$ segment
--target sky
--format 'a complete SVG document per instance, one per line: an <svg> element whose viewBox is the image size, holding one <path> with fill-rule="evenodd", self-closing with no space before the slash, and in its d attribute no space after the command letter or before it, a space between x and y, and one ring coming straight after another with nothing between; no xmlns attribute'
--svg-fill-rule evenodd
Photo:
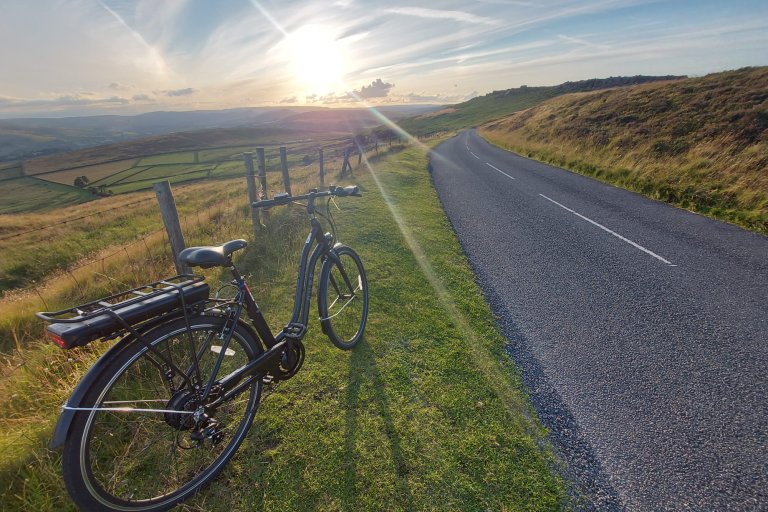
<svg viewBox="0 0 768 512"><path fill-rule="evenodd" d="M0 0L0 118L140 113L161 110L189 110L291 105L335 107L424 103L453 104L490 92L525 85L551 85L582 79L632 75L699 75L741 67L768 65L768 0L466 0L462 2L435 0L325 0Z"/></svg>

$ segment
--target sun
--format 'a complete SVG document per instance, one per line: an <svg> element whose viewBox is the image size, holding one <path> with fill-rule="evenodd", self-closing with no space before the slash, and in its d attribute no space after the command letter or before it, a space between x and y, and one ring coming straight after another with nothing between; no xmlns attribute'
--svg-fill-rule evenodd
<svg viewBox="0 0 768 512"><path fill-rule="evenodd" d="M320 94L329 92L335 87L339 85L344 74L344 51L341 43L337 41L332 30L323 25L305 25L288 35L287 40L295 78L307 93L315 93Z"/></svg>

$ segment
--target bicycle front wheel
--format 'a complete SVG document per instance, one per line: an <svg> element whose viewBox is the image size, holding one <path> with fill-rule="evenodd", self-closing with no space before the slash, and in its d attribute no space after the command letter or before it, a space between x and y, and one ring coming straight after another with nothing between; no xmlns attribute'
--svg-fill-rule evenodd
<svg viewBox="0 0 768 512"><path fill-rule="evenodd" d="M368 283L362 261L356 252L347 246L337 246L334 250L338 258L338 262L330 257L326 259L321 272L318 293L318 307L323 331L337 347L346 350L353 348L362 338L367 320L368 308Z"/></svg>
<svg viewBox="0 0 768 512"><path fill-rule="evenodd" d="M62 467L67 488L74 502L84 510L130 510L153 511L165 510L190 497L221 470L233 455L245 437L252 422L260 399L262 381L258 377L237 396L214 407L210 407L217 390L202 403L199 391L207 385L219 355L225 354L215 381L257 358L262 348L246 328L237 323L228 347L224 350L220 336L225 326L225 319L218 317L195 317L190 320L190 332L184 319L175 320L152 331L146 338L155 350L149 350L140 343L134 343L116 355L95 382L75 416L62 454ZM199 414L205 404L205 415Z"/></svg>

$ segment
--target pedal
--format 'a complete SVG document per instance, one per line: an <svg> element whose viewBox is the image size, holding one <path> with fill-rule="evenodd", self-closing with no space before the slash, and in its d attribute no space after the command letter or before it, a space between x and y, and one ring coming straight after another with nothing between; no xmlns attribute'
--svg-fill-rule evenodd
<svg viewBox="0 0 768 512"><path fill-rule="evenodd" d="M268 374L262 377L262 382L265 384L271 384L274 382L274 378L272 375Z"/></svg>
<svg viewBox="0 0 768 512"><path fill-rule="evenodd" d="M307 329L306 325L298 323L290 323L283 328L283 332L285 337L294 340L301 341L306 333Z"/></svg>

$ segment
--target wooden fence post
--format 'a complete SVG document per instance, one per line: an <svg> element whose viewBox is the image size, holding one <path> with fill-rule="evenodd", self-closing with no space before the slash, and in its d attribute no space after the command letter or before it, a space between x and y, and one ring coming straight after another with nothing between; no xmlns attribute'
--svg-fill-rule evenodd
<svg viewBox="0 0 768 512"><path fill-rule="evenodd" d="M324 159L323 150L321 147L319 150L319 176L320 188L324 187Z"/></svg>
<svg viewBox="0 0 768 512"><path fill-rule="evenodd" d="M290 195L292 195L289 175L288 168L287 158L286 147L283 146L279 148L280 150L280 154L282 177L284 185L284 190Z"/></svg>
<svg viewBox="0 0 768 512"><path fill-rule="evenodd" d="M344 148L343 157L343 161L341 171L339 176L340 178L344 178L346 173L347 167L350 167L350 171L351 170L351 166L349 163L349 157L350 151L348 147Z"/></svg>
<svg viewBox="0 0 768 512"><path fill-rule="evenodd" d="M257 197L259 200L268 198L266 175L266 170L265 151L263 147L259 148L256 148L258 171L260 186L257 192ZM269 221L269 211L264 209L263 214L264 222Z"/></svg>
<svg viewBox="0 0 768 512"><path fill-rule="evenodd" d="M153 184L158 201L164 225L167 232L170 243L176 269L179 274L187 274L191 273L191 269L186 265L182 263L178 260L178 254L186 248L178 216L169 181L164 181Z"/></svg>
<svg viewBox="0 0 768 512"><path fill-rule="evenodd" d="M244 155L244 162L246 170L246 176L248 192L249 205L251 212L254 235L255 237L260 228L260 224L259 209L252 206L252 203L258 200L253 163L253 156L251 152L246 152Z"/></svg>

